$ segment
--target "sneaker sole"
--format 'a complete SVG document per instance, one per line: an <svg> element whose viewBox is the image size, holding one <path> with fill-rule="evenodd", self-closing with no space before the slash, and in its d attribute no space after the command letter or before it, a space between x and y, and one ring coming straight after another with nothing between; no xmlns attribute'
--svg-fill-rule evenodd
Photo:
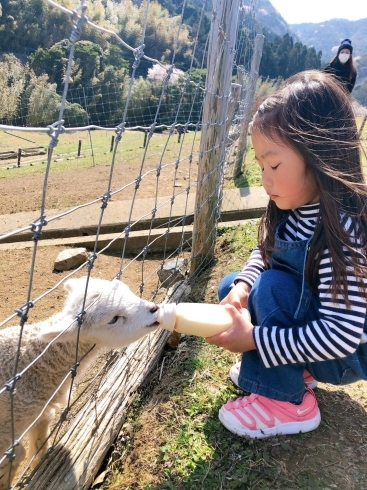
<svg viewBox="0 0 367 490"><path fill-rule="evenodd" d="M252 430L244 428L234 427L226 420L225 413L221 409L219 412L219 420L229 431L239 436L246 436L255 439L259 439L266 438L278 435L285 435L303 433L311 431L317 428L321 421L321 417L320 412L312 419L302 422L294 422L284 423L278 426L256 430Z"/></svg>
<svg viewBox="0 0 367 490"><path fill-rule="evenodd" d="M229 376L231 380L237 387L239 386L238 384L239 372L235 367L235 366L230 367Z"/></svg>
<svg viewBox="0 0 367 490"><path fill-rule="evenodd" d="M305 382L305 386L311 389L313 389L317 387L318 383L318 381L314 379L314 380L309 382Z"/></svg>

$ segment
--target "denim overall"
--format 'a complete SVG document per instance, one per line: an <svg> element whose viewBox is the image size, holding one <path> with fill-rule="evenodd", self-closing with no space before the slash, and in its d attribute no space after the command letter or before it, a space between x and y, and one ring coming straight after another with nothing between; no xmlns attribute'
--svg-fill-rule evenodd
<svg viewBox="0 0 367 490"><path fill-rule="evenodd" d="M285 221L278 226L276 234L271 268L261 273L254 283L248 298L248 306L253 325L270 327L275 326L286 328L305 325L309 321L319 318L320 301L317 294L313 293L305 280L305 267L310 239L292 242L286 241L282 239ZM367 343L362 343L355 353L344 358L319 362L290 364L266 368L256 350L243 353L238 383L243 390L281 401L301 402L305 391L303 373L306 368L316 380L336 385L343 384L348 384L361 379L367 379ZM218 294L220 302L229 292L230 286L238 273L231 273L222 280L218 288ZM363 328L367 333L367 321Z"/></svg>

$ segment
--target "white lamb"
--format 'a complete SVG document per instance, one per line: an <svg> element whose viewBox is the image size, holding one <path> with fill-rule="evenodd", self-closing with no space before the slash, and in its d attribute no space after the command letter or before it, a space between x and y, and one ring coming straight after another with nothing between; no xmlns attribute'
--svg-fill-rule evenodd
<svg viewBox="0 0 367 490"><path fill-rule="evenodd" d="M70 279L64 284L68 294L63 310L46 320L35 324L25 324L17 373L21 372L46 348L47 344L63 331L67 329L17 382L13 402L15 440L17 440L36 418L75 362L78 323L75 318L82 310L86 282L84 278ZM90 278L85 306L85 316L80 330L78 358L82 360L77 371L78 380L103 350L119 349L135 341L158 327L157 312L159 307L153 303L142 300L132 293L125 284L117 280L109 281L100 279ZM55 408L66 405L71 381L70 375L58 391L40 419L27 434L29 444L27 461L40 450L32 465L34 467L44 455L48 448L47 444L43 445L49 435L50 425L53 420ZM14 368L20 329L19 325L0 330L0 391L14 375ZM0 461L12 443L12 427L9 391L4 391L0 396ZM9 462L6 458L0 465L0 490L8 488L9 472ZM26 452L21 440L19 445L15 449L15 458L12 464L12 479L21 461L25 460Z"/></svg>

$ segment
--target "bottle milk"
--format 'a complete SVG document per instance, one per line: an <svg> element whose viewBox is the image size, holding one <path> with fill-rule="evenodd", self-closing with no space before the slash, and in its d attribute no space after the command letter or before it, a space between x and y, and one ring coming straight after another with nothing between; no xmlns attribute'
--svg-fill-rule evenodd
<svg viewBox="0 0 367 490"><path fill-rule="evenodd" d="M160 306L158 314L158 321L161 327L168 330L186 334L199 336L208 337L224 332L232 325L232 318L230 314L227 310L224 305L199 303L178 303L180 304L168 303ZM250 316L248 310L244 308L241 313L250 321Z"/></svg>

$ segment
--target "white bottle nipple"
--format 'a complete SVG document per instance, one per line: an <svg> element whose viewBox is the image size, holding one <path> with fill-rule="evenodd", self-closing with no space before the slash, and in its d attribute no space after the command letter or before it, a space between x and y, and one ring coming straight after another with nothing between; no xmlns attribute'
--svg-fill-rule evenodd
<svg viewBox="0 0 367 490"><path fill-rule="evenodd" d="M158 321L160 324L161 328L171 331L174 331L175 327L176 319L176 312L177 308L176 304L172 303L166 303L168 304L161 305L158 312Z"/></svg>

